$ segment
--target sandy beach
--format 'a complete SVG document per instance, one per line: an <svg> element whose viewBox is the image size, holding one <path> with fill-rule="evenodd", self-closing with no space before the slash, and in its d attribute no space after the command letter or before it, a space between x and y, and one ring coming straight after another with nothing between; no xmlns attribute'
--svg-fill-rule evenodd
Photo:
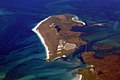
<svg viewBox="0 0 120 80"><path fill-rule="evenodd" d="M74 80L82 80L82 75L77 74L75 78L71 79Z"/></svg>
<svg viewBox="0 0 120 80"><path fill-rule="evenodd" d="M84 25L86 24L82 21L81 22L77 16L74 16L72 19L73 21L81 23Z"/></svg>
<svg viewBox="0 0 120 80"><path fill-rule="evenodd" d="M38 23L32 30L34 32L35 32L41 41L45 48L46 54L46 59L49 59L49 52L51 51L49 51L44 39L40 33L40 31L35 29L39 28L37 27L39 26L45 21L49 19L50 18L52 17L50 16L47 18L46 18Z"/></svg>
<svg viewBox="0 0 120 80"><path fill-rule="evenodd" d="M73 52L74 52L76 45L83 42L84 44L84 41L78 41L80 35L81 33L82 32L76 33L72 31L69 30L73 27L70 25L74 25L83 26L86 24L82 21L80 21L78 17L74 15L68 14L62 14L64 15L60 15L50 16L39 22L32 30L32 31L36 33L44 46L46 51L46 60L48 61L52 61L58 58L60 58L64 55L68 55ZM59 43L59 38L63 40L65 40L69 42L69 44L65 44L63 49L59 49L58 47ZM58 26L61 31L59 32L56 27L58 25L60 26ZM75 38L77 41L75 41L71 38L74 38L73 36L75 36ZM65 50L65 53L61 53L61 52ZM64 19L60 17L64 16ZM66 21L66 23L63 22ZM66 35L66 36L64 35L65 33ZM70 21L68 20L71 19ZM67 38L69 37L70 39ZM57 51L58 50L60 51ZM60 54L57 54L58 53Z"/></svg>

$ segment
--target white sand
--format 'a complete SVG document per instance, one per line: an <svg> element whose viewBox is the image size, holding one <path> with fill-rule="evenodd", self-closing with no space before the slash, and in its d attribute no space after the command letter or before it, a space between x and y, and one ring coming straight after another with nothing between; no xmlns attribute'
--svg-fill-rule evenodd
<svg viewBox="0 0 120 80"><path fill-rule="evenodd" d="M37 25L31 30L37 34L45 48L46 52L46 56L47 58L45 59L49 59L49 54L50 50L49 52L48 47L46 44L44 39L40 33L39 30L36 30L43 22L52 17L50 16L47 18L46 18L37 24Z"/></svg>
<svg viewBox="0 0 120 80"><path fill-rule="evenodd" d="M82 80L82 75L79 75L79 80Z"/></svg>
<svg viewBox="0 0 120 80"><path fill-rule="evenodd" d="M82 75L80 75L77 74L77 76L71 80L82 80Z"/></svg>
<svg viewBox="0 0 120 80"><path fill-rule="evenodd" d="M86 24L82 21L81 22L77 16L74 16L72 19L73 21L81 23L84 25Z"/></svg>

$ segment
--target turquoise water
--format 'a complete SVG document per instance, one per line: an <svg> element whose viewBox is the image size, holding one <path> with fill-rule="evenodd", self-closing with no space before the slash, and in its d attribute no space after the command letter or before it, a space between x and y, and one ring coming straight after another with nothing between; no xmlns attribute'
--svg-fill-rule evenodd
<svg viewBox="0 0 120 80"><path fill-rule="evenodd" d="M102 57L108 54L108 52L112 52L115 50L119 50L120 48L120 16L120 1L118 0L65 0L46 0L42 1L38 0L12 0L14 1L6 0L0 0L0 80L71 80L76 76L74 71L79 68L84 67L84 62L80 57L80 53L81 55L83 51L84 53L85 46L81 46L75 53L68 56L67 58L59 59L55 61L50 63L45 61L46 56L45 54L45 50L41 42L35 33L30 30L35 27L40 21L49 16L54 15L68 13L77 15L79 18L87 24L85 28L79 29L76 30L81 31L87 33L89 33L88 34L81 36L81 37L89 43L87 44L88 48L87 51L95 51L97 52L96 57ZM103 52L100 51L95 48L96 43L97 44L101 44L114 46L115 48L109 51ZM98 22L110 22L102 26L90 26L89 24L93 23L97 23ZM120 54L118 53L112 53L115 54Z"/></svg>

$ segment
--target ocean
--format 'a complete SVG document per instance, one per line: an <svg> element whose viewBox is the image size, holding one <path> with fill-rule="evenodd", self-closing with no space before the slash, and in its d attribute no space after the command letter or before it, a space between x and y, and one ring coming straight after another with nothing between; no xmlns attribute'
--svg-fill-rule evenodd
<svg viewBox="0 0 120 80"><path fill-rule="evenodd" d="M64 14L74 14L78 16L80 20L84 21L87 24L85 28L76 28L72 30L76 31L81 31L87 33L86 35L81 36L84 40L88 42L88 47L87 51L96 51L99 53L95 55L97 56L95 57L102 57L108 54L105 51L103 55L100 51L96 50L95 45L98 44L104 44L114 46L116 46L116 48L120 49L120 44L118 43L120 39L120 1L118 0L30 0L0 0L0 80L77 80L78 76L75 74L75 70L79 68L81 68L85 66L85 64L80 55L84 52L85 46L82 46L74 53L65 58L58 59L53 62L46 62L45 59L46 58L45 49L43 45L38 37L32 30L39 22L48 17L53 15ZM97 23L100 22L110 22L105 25L101 26L97 25L88 25L92 23Z"/></svg>

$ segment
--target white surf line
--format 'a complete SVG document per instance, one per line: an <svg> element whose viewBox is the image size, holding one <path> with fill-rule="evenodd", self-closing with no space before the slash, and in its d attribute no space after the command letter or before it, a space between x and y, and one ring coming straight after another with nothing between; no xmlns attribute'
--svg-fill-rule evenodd
<svg viewBox="0 0 120 80"><path fill-rule="evenodd" d="M46 56L47 58L45 59L49 59L49 54L50 50L49 52L48 47L46 44L44 39L40 33L39 30L36 30L42 23L52 17L50 16L47 18L46 18L38 23L32 30L32 31L36 33L39 38L44 46L46 51Z"/></svg>
<svg viewBox="0 0 120 80"><path fill-rule="evenodd" d="M76 22L81 23L84 25L85 25L85 22L78 20L80 19L76 16L75 16L71 18L73 19L72 20Z"/></svg>

